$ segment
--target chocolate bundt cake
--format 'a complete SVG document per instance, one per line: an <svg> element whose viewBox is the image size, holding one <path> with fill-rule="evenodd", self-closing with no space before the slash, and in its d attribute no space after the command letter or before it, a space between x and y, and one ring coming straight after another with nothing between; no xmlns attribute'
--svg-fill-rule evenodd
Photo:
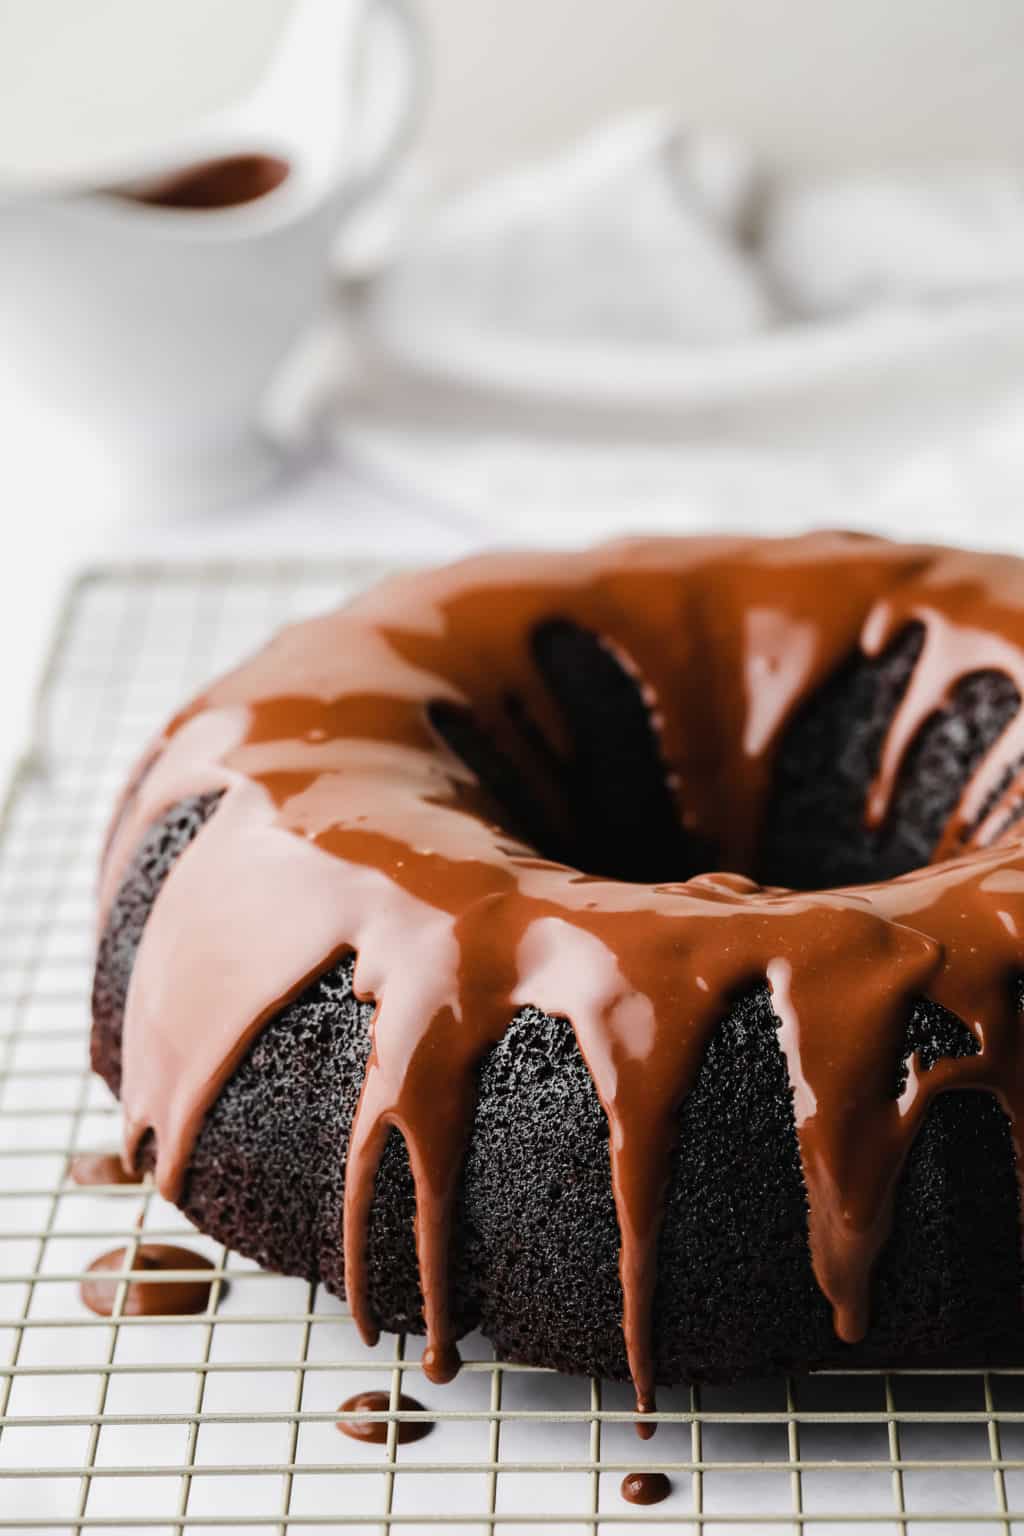
<svg viewBox="0 0 1024 1536"><path fill-rule="evenodd" d="M124 1102L127 1162L142 1164L200 1228L274 1269L315 1279L346 1297L359 1328L425 1331L425 1371L439 1381L457 1369L457 1337L478 1326L504 1357L635 1381L639 1412L653 1408L655 1384L843 1364L983 1363L1021 1355L1018 1129L1024 1112L1024 850L1017 819L1024 805L1024 561L825 533L799 539L646 539L568 555L494 556L392 580L337 613L293 627L179 713L143 760L118 809L105 853L94 1001L93 1064Z"/></svg>

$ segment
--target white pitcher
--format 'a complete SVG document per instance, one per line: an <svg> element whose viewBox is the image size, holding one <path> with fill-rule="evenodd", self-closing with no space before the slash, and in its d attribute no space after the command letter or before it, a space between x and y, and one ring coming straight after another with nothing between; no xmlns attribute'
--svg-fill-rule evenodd
<svg viewBox="0 0 1024 1536"><path fill-rule="evenodd" d="M381 182L404 146L420 75L418 37L403 0L297 0L269 71L243 101L193 123L171 140L102 166L102 187L39 179L7 191L0 201L0 347L28 391L88 425L118 462L114 484L126 510L221 500L255 483L274 466L277 452L260 429L260 406L278 366L323 302L332 242L346 218ZM244 201L231 203L207 173L239 170L256 176Z"/></svg>

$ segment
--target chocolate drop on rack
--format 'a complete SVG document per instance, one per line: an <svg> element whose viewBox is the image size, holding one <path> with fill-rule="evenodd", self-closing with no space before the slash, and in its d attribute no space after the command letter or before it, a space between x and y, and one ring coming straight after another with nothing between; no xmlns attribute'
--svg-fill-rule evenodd
<svg viewBox="0 0 1024 1536"><path fill-rule="evenodd" d="M206 1273L215 1267L207 1258L185 1247L156 1243L141 1243L135 1253L131 1265L132 1271L147 1271L155 1275L168 1271L195 1271L197 1277L164 1281L134 1278L128 1282L121 1315L130 1317L193 1315L208 1308L212 1282ZM126 1249L122 1247L105 1253L91 1263L79 1289L81 1300L91 1311L101 1316L112 1316L125 1267Z"/></svg>
<svg viewBox="0 0 1024 1536"><path fill-rule="evenodd" d="M664 1473L639 1471L626 1474L622 1481L620 1490L622 1498L629 1503L644 1506L654 1505L665 1500L671 1492L671 1482Z"/></svg>
<svg viewBox="0 0 1024 1536"><path fill-rule="evenodd" d="M389 1424L387 1420L356 1420L341 1418L336 1425L339 1431L360 1442L384 1445L387 1441ZM385 1391L366 1391L350 1397L340 1405L338 1411L343 1415L364 1412L387 1412L391 1407L390 1394ZM396 1424L398 1445L412 1443L425 1437L435 1427L430 1420L398 1420ZM398 1400L398 1409L405 1411L423 1411L423 1404L410 1396L401 1394Z"/></svg>

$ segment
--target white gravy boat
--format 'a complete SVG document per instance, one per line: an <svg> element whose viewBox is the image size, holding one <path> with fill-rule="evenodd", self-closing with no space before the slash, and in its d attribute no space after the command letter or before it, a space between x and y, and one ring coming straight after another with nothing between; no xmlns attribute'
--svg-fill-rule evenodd
<svg viewBox="0 0 1024 1536"><path fill-rule="evenodd" d="M380 186L405 144L420 77L419 40L404 0L296 0L269 69L240 103L201 118L162 143L104 160L101 185L85 186L85 172L6 187L0 197L0 347L24 389L89 427L116 462L115 492L126 513L212 502L239 494L273 469L278 453L260 429L260 409L272 377L323 302L331 244L347 214Z"/></svg>

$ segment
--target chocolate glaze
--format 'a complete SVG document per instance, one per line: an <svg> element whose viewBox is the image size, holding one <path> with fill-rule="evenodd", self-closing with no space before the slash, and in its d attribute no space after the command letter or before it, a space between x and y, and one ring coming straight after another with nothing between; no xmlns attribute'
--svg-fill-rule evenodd
<svg viewBox="0 0 1024 1536"><path fill-rule="evenodd" d="M660 1472L632 1472L625 1475L622 1481L620 1490L622 1498L627 1502L638 1505L647 1506L663 1502L671 1493L671 1484L667 1476Z"/></svg>
<svg viewBox="0 0 1024 1536"><path fill-rule="evenodd" d="M72 1159L68 1170L70 1178L80 1186L138 1185L144 1178L143 1172L126 1168L123 1159L116 1153L80 1153Z"/></svg>
<svg viewBox="0 0 1024 1536"><path fill-rule="evenodd" d="M347 1436L364 1443L386 1444L389 1426L387 1420L344 1420L339 1420L336 1427ZM387 1412L390 1407L390 1394L385 1391L367 1391L352 1396L339 1406L339 1412L345 1414L368 1412ZM412 1443L425 1437L434 1427L430 1420L400 1420L396 1423L398 1444ZM409 1395L401 1394L398 1401L398 1409L405 1411L423 1411L423 1405Z"/></svg>
<svg viewBox="0 0 1024 1536"><path fill-rule="evenodd" d="M676 1110L693 1081L715 1027L737 994L767 978L792 1087L814 1270L843 1341L864 1336L872 1266L888 1232L896 1180L930 1103L949 1089L989 1090L1009 1115L1020 1159L1024 1074L1010 980L1023 969L1024 849L1006 821L1024 748L1024 715L1012 721L983 760L944 833L938 853L958 855L884 883L810 893L759 887L749 876L779 736L800 704L858 647L874 656L908 625L921 625L925 641L888 733L867 817L883 818L917 728L971 672L1004 672L1024 695L1024 566L1008 558L826 534L792 540L672 539L633 541L573 555L495 556L385 583L343 611L292 628L178 714L149 753L150 769L119 813L101 879L101 927L144 830L185 797L224 790L220 805L162 885L135 959L125 1012L123 1093L129 1166L148 1130L156 1134L158 1188L176 1199L203 1116L265 1022L343 955L354 951L357 995L376 1000L373 1043L348 1151L344 1218L345 1292L364 1338L378 1336L366 1297L365 1240L377 1166L392 1126L405 1138L416 1189L416 1235L427 1332L424 1371L441 1382L459 1365L448 1309L448 1228L481 1060L523 1003L569 1019L609 1123L613 1188L620 1230L624 1336L640 1412L654 1407L650 1320L658 1231ZM633 884L590 876L517 839L434 724L438 709L470 711L548 809L571 817L506 706L510 696L559 755L568 750L559 714L532 661L531 636L558 618L593 631L639 676L682 827L714 852L720 870L677 883ZM978 1053L925 1066L914 1057L899 1099L890 1094L910 1005L923 994L958 1014L977 1039ZM842 997L846 1028L835 1029L835 997Z"/></svg>
<svg viewBox="0 0 1024 1536"><path fill-rule="evenodd" d="M222 157L182 168L143 186L121 191L119 195L147 205L186 210L212 210L236 206L257 200L280 186L289 174L290 168L286 160L267 154L247 153Z"/></svg>
<svg viewBox="0 0 1024 1536"><path fill-rule="evenodd" d="M205 1273L214 1267L209 1260L189 1249L174 1245L144 1243L139 1245L132 1259L132 1271L197 1271L197 1278L154 1282L134 1279L128 1283L122 1311L124 1316L190 1315L207 1310L212 1283ZM103 1254L89 1265L88 1277L80 1283L80 1298L89 1309L101 1316L110 1316L114 1309L119 1284L123 1276L126 1251L123 1247Z"/></svg>

